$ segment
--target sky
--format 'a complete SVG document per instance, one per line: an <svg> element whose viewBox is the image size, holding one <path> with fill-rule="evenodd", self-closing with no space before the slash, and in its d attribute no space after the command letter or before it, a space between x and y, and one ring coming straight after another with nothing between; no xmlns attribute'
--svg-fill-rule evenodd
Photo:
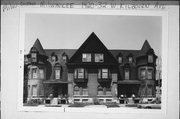
<svg viewBox="0 0 180 119"><path fill-rule="evenodd" d="M31 48L38 37L44 49L78 49L93 31L104 44L108 49L121 49L140 50L145 40L147 40L151 46L155 51L156 55L161 56L161 51L162 29L162 21L161 17L157 16L119 16L97 15L78 15L46 14L26 14L25 21L25 44L24 46L25 50L25 54L29 53L30 48Z"/></svg>

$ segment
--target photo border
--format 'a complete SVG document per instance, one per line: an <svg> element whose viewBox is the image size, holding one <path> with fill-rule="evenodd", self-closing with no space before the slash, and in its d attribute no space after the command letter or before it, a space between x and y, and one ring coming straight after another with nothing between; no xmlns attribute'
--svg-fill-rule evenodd
<svg viewBox="0 0 180 119"><path fill-rule="evenodd" d="M168 63L167 65L168 59L168 12L166 11L162 11L142 10L121 10L91 9L65 9L45 8L47 9L41 8L34 8L28 7L30 8L20 8L20 30L19 34L20 38L19 43L19 60L18 81L18 96L17 111L48 111L69 112L83 112L104 113L134 113L141 114L139 113L158 114L166 114L167 112L167 106L168 80L168 73L167 68L168 70ZM123 16L158 16L162 17L162 46L161 50L162 54L162 93L161 100L162 98L161 108L160 110L134 109L130 109L110 108L88 108L60 107L28 107L23 106L23 86L24 58L24 50L25 30L25 18L27 13L36 14L65 14L72 15L70 14L77 15L107 15L112 16L110 15Z"/></svg>

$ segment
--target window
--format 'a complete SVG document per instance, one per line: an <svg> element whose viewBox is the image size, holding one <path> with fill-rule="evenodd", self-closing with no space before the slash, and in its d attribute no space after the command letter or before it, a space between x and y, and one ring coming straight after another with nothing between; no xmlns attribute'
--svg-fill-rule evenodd
<svg viewBox="0 0 180 119"><path fill-rule="evenodd" d="M28 85L28 95L30 95L30 85Z"/></svg>
<svg viewBox="0 0 180 119"><path fill-rule="evenodd" d="M102 54L95 54L95 62L104 62L104 55Z"/></svg>
<svg viewBox="0 0 180 119"><path fill-rule="evenodd" d="M100 86L98 86L98 95L104 95L103 90L104 89Z"/></svg>
<svg viewBox="0 0 180 119"><path fill-rule="evenodd" d="M132 63L133 62L133 58L131 57L129 57L129 63Z"/></svg>
<svg viewBox="0 0 180 119"><path fill-rule="evenodd" d="M102 78L108 78L108 69L102 69Z"/></svg>
<svg viewBox="0 0 180 119"><path fill-rule="evenodd" d="M83 68L78 68L74 70L74 76L75 80L77 78L87 78L87 70L86 70Z"/></svg>
<svg viewBox="0 0 180 119"><path fill-rule="evenodd" d="M148 79L152 79L153 77L153 70L152 69L148 69L147 76Z"/></svg>
<svg viewBox="0 0 180 119"><path fill-rule="evenodd" d="M52 56L51 58L52 62L55 62L56 60L56 56Z"/></svg>
<svg viewBox="0 0 180 119"><path fill-rule="evenodd" d="M37 68L33 68L32 71L32 78L37 78Z"/></svg>
<svg viewBox="0 0 180 119"><path fill-rule="evenodd" d="M84 69L83 68L79 68L78 71L78 78L84 78Z"/></svg>
<svg viewBox="0 0 180 119"><path fill-rule="evenodd" d="M82 95L87 96L88 94L88 89L87 88L83 88L82 91Z"/></svg>
<svg viewBox="0 0 180 119"><path fill-rule="evenodd" d="M109 78L108 72L109 73L108 69L104 68L105 69L99 69L98 72L98 78L100 79L101 78L105 79Z"/></svg>
<svg viewBox="0 0 180 119"><path fill-rule="evenodd" d="M140 79L146 79L146 70L145 69L141 69L140 72Z"/></svg>
<svg viewBox="0 0 180 119"><path fill-rule="evenodd" d="M37 62L37 53L33 53L31 54L32 62Z"/></svg>
<svg viewBox="0 0 180 119"><path fill-rule="evenodd" d="M83 53L82 56L82 62L91 62L91 54L89 53Z"/></svg>
<svg viewBox="0 0 180 119"><path fill-rule="evenodd" d="M153 71L154 71L152 67L140 67L142 68L138 69L139 75L139 79L143 80L148 79L153 79L153 74L154 76Z"/></svg>
<svg viewBox="0 0 180 119"><path fill-rule="evenodd" d="M122 63L122 57L120 55L118 58L118 62L121 63Z"/></svg>
<svg viewBox="0 0 180 119"><path fill-rule="evenodd" d="M67 61L67 56L64 56L62 57L64 62L66 63Z"/></svg>
<svg viewBox="0 0 180 119"><path fill-rule="evenodd" d="M148 63L153 63L153 55L148 55Z"/></svg>
<svg viewBox="0 0 180 119"><path fill-rule="evenodd" d="M37 85L32 85L32 94L33 96L37 96Z"/></svg>
<svg viewBox="0 0 180 119"><path fill-rule="evenodd" d="M106 95L112 95L111 90L111 88L106 88Z"/></svg>
<svg viewBox="0 0 180 119"><path fill-rule="evenodd" d="M129 80L130 78L129 73L129 69L125 69L125 80Z"/></svg>
<svg viewBox="0 0 180 119"><path fill-rule="evenodd" d="M80 91L78 86L74 86L74 95L80 95Z"/></svg>
<svg viewBox="0 0 180 119"><path fill-rule="evenodd" d="M55 72L55 79L60 79L60 69L56 69Z"/></svg>
<svg viewBox="0 0 180 119"><path fill-rule="evenodd" d="M44 79L44 70L43 69L39 69L39 78Z"/></svg>

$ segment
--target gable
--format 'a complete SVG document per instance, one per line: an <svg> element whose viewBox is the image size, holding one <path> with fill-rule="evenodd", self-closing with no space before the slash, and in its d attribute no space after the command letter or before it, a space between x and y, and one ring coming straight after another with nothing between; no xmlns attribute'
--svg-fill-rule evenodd
<svg viewBox="0 0 180 119"><path fill-rule="evenodd" d="M95 63L94 60L94 55L97 53L102 53L104 56L104 62L102 63L109 63L113 64L112 63L116 64L117 62L116 60L110 52L100 40L96 35L94 32L93 32L87 39L80 47L72 57L69 61L68 63L82 63L82 54L85 53L91 53L92 62L90 63Z"/></svg>

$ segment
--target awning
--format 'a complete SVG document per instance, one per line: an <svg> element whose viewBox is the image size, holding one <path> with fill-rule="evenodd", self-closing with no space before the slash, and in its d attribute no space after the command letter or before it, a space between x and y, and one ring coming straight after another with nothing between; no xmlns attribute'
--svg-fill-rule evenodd
<svg viewBox="0 0 180 119"><path fill-rule="evenodd" d="M118 84L141 84L141 81L135 80L125 80L121 81L118 81Z"/></svg>

